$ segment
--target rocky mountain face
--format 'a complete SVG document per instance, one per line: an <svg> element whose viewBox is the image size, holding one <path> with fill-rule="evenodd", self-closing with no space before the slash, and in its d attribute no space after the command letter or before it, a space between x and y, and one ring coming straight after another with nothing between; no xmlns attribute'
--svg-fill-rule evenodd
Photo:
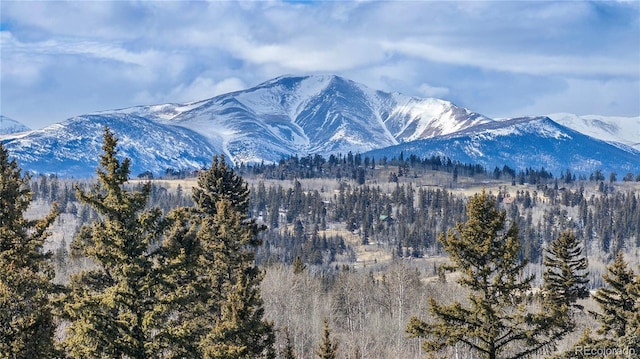
<svg viewBox="0 0 640 359"><path fill-rule="evenodd" d="M362 152L417 139L452 133L491 120L481 115L457 107L451 103L436 99L422 99L378 91L337 76L307 76L303 77L280 77L246 90L222 95L203 101L186 104L170 104L132 108L116 111L153 119L163 124L184 127L202 134L219 147L236 162L276 161L285 155L315 153L326 155L331 153ZM113 112L102 112L100 116L111 116Z"/></svg>
<svg viewBox="0 0 640 359"><path fill-rule="evenodd" d="M379 91L337 76L282 76L246 90L221 95L206 100L183 104L165 104L99 112L76 117L39 130L1 137L3 142L25 169L35 172L80 177L92 176L100 152L101 136L104 126L109 126L119 139L121 154L132 159L132 175L148 171L159 175L167 169L197 169L209 165L212 155L223 153L234 162L273 162L290 155L357 153L392 156L404 151L424 156L436 153L459 161L513 167L531 167L562 171L569 169L588 172L594 169L640 171L640 152L627 143L610 144L582 134L561 125L546 117L503 120L494 120L442 100L431 98L418 98Z"/></svg>

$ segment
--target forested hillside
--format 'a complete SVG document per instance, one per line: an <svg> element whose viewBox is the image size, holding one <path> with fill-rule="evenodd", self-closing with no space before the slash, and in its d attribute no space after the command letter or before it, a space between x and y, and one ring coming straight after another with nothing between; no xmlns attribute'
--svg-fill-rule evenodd
<svg viewBox="0 0 640 359"><path fill-rule="evenodd" d="M465 211L468 196L485 188L493 195L512 221L520 227L522 247L520 256L534 263L541 263L543 246L565 230L572 230L579 239L584 241L589 256L607 263L620 249L632 253L640 244L640 175L626 174L621 178L615 174L596 173L578 178L568 170L557 177L541 168L517 172L505 166L489 171L479 166L457 163L442 158L375 159L349 154L345 156L291 158L272 165L239 165L236 170L250 185L249 215L269 228L260 235L265 240L256 257L259 263L291 263L298 256L307 264L328 266L333 262L356 262L355 250L362 245L378 248L395 258L418 258L443 255L436 237L458 222L466 220ZM76 200L74 186L89 187L91 183L40 176L29 182L35 200L50 203L55 201L62 212L77 216L82 224L96 216L90 208L79 204ZM166 177L151 181L149 205L158 207L166 213L179 206L192 205L191 189L195 183L195 174L167 170ZM145 180L136 180L129 183L131 189L140 189ZM148 179L148 174L141 174L137 177Z"/></svg>
<svg viewBox="0 0 640 359"><path fill-rule="evenodd" d="M273 164L227 166L223 158L216 158L210 169L193 174L168 169L162 179L145 172L128 181L121 161L103 162L98 181L78 181L50 176L26 177L20 186L31 193L26 218L47 218L50 233L40 246L52 252L51 258L42 257L52 268L52 313L64 339L53 353L87 358L81 349L85 344L92 299L79 296L88 285L108 302L137 294L126 275L134 267L146 296L139 297L141 312L133 298L115 309L119 321L140 320L140 325L127 341L103 349L114 355L121 352L130 357L253 357L310 358L326 349L339 358L419 358L428 352L465 357L486 353L466 344L464 335L456 336L449 346L440 332L425 331L421 321L432 323L438 319L438 308L456 301L468 306L478 288L462 285L464 262L452 267L452 238L464 239L462 223L471 223L473 200L481 192L487 213L503 216L504 226L496 229L498 235L510 234L511 269L527 280L514 288L502 310L518 302L528 304L522 320L542 306L558 305L549 327L528 323L540 348L524 354L538 357L570 351L580 343L596 348L613 345L631 349L640 347L632 330L638 330L638 262L640 246L640 174L605 174L598 172L577 178L569 171L555 175L542 168L517 171L507 167L490 169L440 158L370 158L351 153L325 158L320 156L292 157ZM588 259L588 269L574 269L585 278L583 291L598 291L594 299L553 300L547 284L551 243L571 232L579 250L574 255ZM121 241L130 243L106 257L95 246L113 236L99 247L107 250ZM109 340L107 333L100 333L103 342L91 342L98 354ZM625 293L610 293L599 288L616 288L615 281L623 281ZM613 313L626 318L624 328L612 327ZM120 259L130 267L118 276L113 273ZM616 309L611 298L628 297L623 309ZM262 328L259 341L242 327ZM498 358L520 353L507 345ZM193 280L205 277L213 278L209 285ZM54 201L59 215L48 215ZM100 236L101 227L116 231ZM241 198L227 197L232 193L244 193ZM220 183L237 187L220 190ZM130 200L107 201L111 196ZM137 228L137 234L128 233L126 228ZM252 303L233 302L244 297ZM586 327L592 332L580 339ZM5 287L11 278L2 277ZM442 271L446 264L454 271ZM574 310L576 303L586 309Z"/></svg>

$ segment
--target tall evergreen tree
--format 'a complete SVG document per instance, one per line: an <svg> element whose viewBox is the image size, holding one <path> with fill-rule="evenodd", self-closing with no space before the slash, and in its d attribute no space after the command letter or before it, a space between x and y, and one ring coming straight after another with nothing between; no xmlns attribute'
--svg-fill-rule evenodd
<svg viewBox="0 0 640 359"><path fill-rule="evenodd" d="M213 330L207 334L203 343L206 357L217 358L216 350L210 351L206 348L223 346L236 347L244 347L235 358L245 358L273 357L274 334L271 324L263 320L263 303L258 289L263 275L254 262L255 250L262 243L257 237L258 232L265 229L248 217L250 195L247 183L231 169L225 161L224 156L213 157L212 166L198 176L198 186L193 189L193 198L197 210L203 218L203 224L198 234L203 251L201 266L207 271L202 275L210 281L212 291L210 297L209 313L215 316L211 322L216 324ZM230 341L224 341L230 336L234 338Z"/></svg>
<svg viewBox="0 0 640 359"><path fill-rule="evenodd" d="M325 318L323 322L323 333L321 341L316 351L317 357L321 359L333 359L337 358L337 352L338 344L331 339L331 329L330 331L328 320Z"/></svg>
<svg viewBox="0 0 640 359"><path fill-rule="evenodd" d="M635 305L628 319L625 334L624 336L620 338L620 346L629 350L633 348L635 355L640 355L640 271L636 275L633 283L628 286L628 292L635 300Z"/></svg>
<svg viewBox="0 0 640 359"><path fill-rule="evenodd" d="M63 345L70 356L80 358L102 358L106 357L147 358L154 357L161 349L157 347L155 337L161 323L156 320L156 292L158 283L151 245L159 243L162 231L162 217L159 209L146 209L148 196L151 188L149 183L145 184L140 192L128 192L123 185L129 178L130 159L120 161L116 158L118 141L109 129L105 127L103 150L97 170L98 181L90 192L77 188L76 196L82 202L94 208L100 216L98 220L82 228L72 245L74 255L88 257L95 265L95 269L83 271L72 276L67 293L63 299L62 316L69 321Z"/></svg>
<svg viewBox="0 0 640 359"><path fill-rule="evenodd" d="M254 247L260 243L256 238L259 227L252 221L246 221L246 214L237 211L228 199L222 198L216 202L216 212L214 216L205 216L199 235L203 248L202 264L205 269L203 276L209 281L212 290L210 300L209 315L213 315L212 321L215 325L203 340L205 358L226 358L223 352L234 353L234 358L247 358L274 357L273 348L274 337L271 324L263 320L264 309L258 288L262 279L262 273L254 263Z"/></svg>
<svg viewBox="0 0 640 359"><path fill-rule="evenodd" d="M192 189L192 197L198 208L202 213L206 213L210 215L215 215L216 211L216 202L224 198L228 200L234 209L240 213L247 215L249 210L249 201L250 199L248 185L226 162L224 155L213 157L212 165L208 170L201 172L198 176L198 185Z"/></svg>
<svg viewBox="0 0 640 359"><path fill-rule="evenodd" d="M483 192L470 198L467 208L468 221L459 224L446 235L440 235L439 240L449 254L452 265L443 268L461 273L458 283L469 290L469 306L457 302L443 306L430 297L430 310L436 321L428 324L414 317L409 322L407 332L413 337L426 338L423 347L431 352L461 343L483 358L519 358L529 356L546 347L550 347L563 334L553 316L542 312L534 312L526 307L526 294L531 288L532 277L522 277L522 270L526 263L518 259L520 239L517 226L513 224L506 230L506 212L497 209L496 199Z"/></svg>
<svg viewBox="0 0 640 359"><path fill-rule="evenodd" d="M551 242L549 247L545 252L543 264L545 265L545 271L543 275L544 283L543 288L544 294L549 303L558 306L574 307L580 309L584 307L576 303L578 299L589 298L587 263L587 259L582 252L582 248L576 236L570 231L565 231L556 239Z"/></svg>
<svg viewBox="0 0 640 359"><path fill-rule="evenodd" d="M619 252L614 261L607 268L607 272L602 276L606 286L599 289L593 297L600 307L600 312L591 312L600 324L595 336L587 330L579 341L569 350L557 356L557 358L574 358L581 359L593 357L594 353L607 353L606 358L617 359L635 358L640 352L640 274L635 274L627 265L621 252ZM585 348L589 350L585 353Z"/></svg>
<svg viewBox="0 0 640 359"><path fill-rule="evenodd" d="M159 249L158 264L161 269L158 282L162 284L157 292L158 299L161 304L158 308L158 318L165 322L164 330L155 337L159 347L172 348L165 353L165 358L202 358L197 338L202 336L205 331L200 320L200 314L207 311L202 303L206 301L207 285L199 279L201 275L199 258L202 254L202 248L197 236L201 223L200 217L193 214L192 208L182 208L173 209L167 216L167 226L163 243Z"/></svg>
<svg viewBox="0 0 640 359"><path fill-rule="evenodd" d="M601 312L592 312L601 325L597 332L600 334L615 340L626 335L629 329L628 326L633 319L637 309L640 300L639 293L634 286L640 281L625 261L621 250L617 255L613 263L607 267L607 272L602 276L606 286L599 289L593 297L595 301L600 305Z"/></svg>
<svg viewBox="0 0 640 359"><path fill-rule="evenodd" d="M183 216L180 222L191 229L180 229L181 224L176 222L165 240L168 256L163 259L180 268L167 282L179 283L169 295L187 302L186 306L172 306L172 312L175 338L185 344L191 341L194 347L185 351L185 357L223 358L275 358L272 325L263 319L263 303L258 289L263 275L254 262L254 251L261 243L256 234L264 228L248 218L249 191L245 182L226 163L223 157L214 157L212 167L199 174L198 186L193 189L194 210L182 209ZM186 293L183 288L191 288Z"/></svg>
<svg viewBox="0 0 640 359"><path fill-rule="evenodd" d="M48 235L47 229L59 213L54 206L48 215L41 219L27 220L24 215L31 202L32 193L27 186L29 179L28 175L23 176L17 162L9 159L8 152L0 142L0 358L51 358L57 356L54 346L54 334L55 328L49 296L53 293L55 288L52 283L53 271L48 260L52 254L43 252L43 244Z"/></svg>

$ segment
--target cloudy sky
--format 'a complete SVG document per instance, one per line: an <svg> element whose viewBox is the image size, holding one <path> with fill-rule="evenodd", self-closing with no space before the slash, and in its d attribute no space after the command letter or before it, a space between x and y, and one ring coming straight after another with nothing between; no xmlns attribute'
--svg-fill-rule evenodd
<svg viewBox="0 0 640 359"><path fill-rule="evenodd" d="M338 74L376 89L401 92L413 96L442 98L493 118L564 112L621 116L640 116L640 1L536 1L446 2L424 1L213 1L0 1L1 113L34 128L90 112L147 104L194 101L253 86L282 74Z"/></svg>

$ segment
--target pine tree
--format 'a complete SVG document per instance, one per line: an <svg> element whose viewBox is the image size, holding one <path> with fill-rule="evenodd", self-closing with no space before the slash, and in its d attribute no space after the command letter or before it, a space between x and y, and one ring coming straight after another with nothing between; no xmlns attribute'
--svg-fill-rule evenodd
<svg viewBox="0 0 640 359"><path fill-rule="evenodd" d="M317 357L321 359L333 359L337 358L337 350L338 344L331 339L331 332L329 326L328 320L325 318L323 322L323 332L322 339L316 351Z"/></svg>
<svg viewBox="0 0 640 359"><path fill-rule="evenodd" d="M163 305L158 307L158 317L165 323L164 330L155 337L159 347L171 349L166 353L165 358L202 358L197 338L204 335L206 327L201 326L209 323L200 320L201 313L207 312L204 303L208 287L204 282L199 280L201 273L199 266L199 259L202 254L202 248L197 236L201 223L200 217L193 214L192 208L182 208L173 209L167 216L167 227L164 240L158 254L159 278L161 285L157 292L158 300Z"/></svg>
<svg viewBox="0 0 640 359"><path fill-rule="evenodd" d="M600 312L591 312L600 323L600 327L597 331L597 336L592 335L590 331L586 330L582 337L572 348L555 358L587 358L592 357L591 352L599 352L608 353L607 358L616 359L624 359L634 357L640 352L640 274L635 275L624 260L623 253L619 252L613 263L608 266L607 272L602 276L606 286L599 289L593 297L600 307ZM589 349L591 353L584 353L585 348Z"/></svg>
<svg viewBox="0 0 640 359"><path fill-rule="evenodd" d="M274 338L271 325L262 319L264 312L258 286L262 279L262 272L253 264L254 256L252 246L257 243L256 236L259 227L252 221L246 222L246 215L235 210L229 200L224 198L216 202L216 213L213 217L206 216L199 234L203 249L203 257L206 270L203 274L212 285L210 313L214 315L213 321L215 325L203 341L205 358L226 358L225 353L233 353L235 358L248 358L273 357L273 346Z"/></svg>
<svg viewBox="0 0 640 359"><path fill-rule="evenodd" d="M69 321L63 345L70 356L80 358L102 358L107 357L148 358L153 357L162 349L157 347L156 334L162 323L157 320L156 294L158 283L151 244L159 244L163 227L159 209L145 209L151 188L149 183L145 184L140 192L130 192L124 189L124 183L128 180L130 163L129 159L119 161L116 157L117 140L109 129L105 127L103 150L97 170L98 181L90 192L77 188L76 196L81 202L94 208L100 216L98 220L82 228L72 245L74 255L87 257L95 263L96 269L82 271L72 276L67 294L61 299L63 303L62 316Z"/></svg>
<svg viewBox="0 0 640 359"><path fill-rule="evenodd" d="M304 272L306 268L306 266L303 262L301 258L298 256L296 256L292 263L293 273L295 274L299 274Z"/></svg>
<svg viewBox="0 0 640 359"><path fill-rule="evenodd" d="M247 183L230 168L225 159L224 155L213 157L212 166L207 170L199 174L198 179L198 186L194 187L192 193L192 197L198 208L202 212L211 215L215 215L216 211L216 202L224 198L228 200L232 204L233 209L243 214L248 214L250 197Z"/></svg>
<svg viewBox="0 0 640 359"><path fill-rule="evenodd" d="M517 226L513 224L506 230L506 212L498 210L496 200L483 191L470 199L467 208L468 221L459 224L446 235L440 235L439 240L449 254L452 265L443 267L449 271L457 271L461 274L458 283L469 290L469 304L466 308L460 301L445 306L430 298L430 310L435 319L434 323L426 323L414 317L409 322L407 330L411 337L426 338L423 347L429 351L435 351L461 343L483 358L516 358L529 356L544 348L552 346L563 334L553 313L534 312L526 307L526 294L531 288L532 276L522 278L522 270L526 263L518 259L520 239Z"/></svg>
<svg viewBox="0 0 640 359"><path fill-rule="evenodd" d="M23 216L31 202L32 194L27 187L29 175L22 176L20 168L15 160L9 160L8 152L0 142L0 358L50 358L58 356L54 346L54 334L55 328L49 296L56 290L51 281L53 277L53 270L48 260L52 255L43 251L43 244L48 235L47 229L58 214L55 205L46 217L36 220L28 220Z"/></svg>
<svg viewBox="0 0 640 359"><path fill-rule="evenodd" d="M197 186L192 190L195 208L174 211L169 217L174 219L165 240L163 260L179 270L165 276L165 283L175 283L165 295L176 303L189 303L185 305L170 305L172 333L169 337L180 345L184 357L225 358L275 358L272 324L263 320L264 311L259 289L263 274L254 263L255 248L261 244L257 237L258 232L264 228L248 218L249 191L246 184L226 163L223 158L214 157L212 167L200 173Z"/></svg>
<svg viewBox="0 0 640 359"><path fill-rule="evenodd" d="M546 251L543 262L546 268L543 275L544 283L543 290L545 296L549 303L557 306L574 307L580 309L584 307L576 303L578 299L583 299L589 297L588 283L587 260L583 253L579 242L574 234L570 231L562 232L559 237L551 242L549 247Z"/></svg>
<svg viewBox="0 0 640 359"><path fill-rule="evenodd" d="M628 325L633 319L639 304L640 299L639 294L635 287L639 281L633 271L624 260L621 250L617 255L613 263L607 267L607 272L602 276L606 286L599 289L593 297L595 301L600 305L601 313L592 312L601 325L597 332L600 334L615 340L626 335L628 331Z"/></svg>
<svg viewBox="0 0 640 359"><path fill-rule="evenodd" d="M273 350L273 338L270 332L271 328L263 322L264 310L260 307L255 309L255 303L261 302L258 288L250 285L251 278L255 278L255 273L241 273L238 281L232 290L227 296L227 302L223 304L221 316L217 318L216 324L213 329L205 338L202 345L204 349L204 358L219 359L225 358L234 359L244 358L275 357Z"/></svg>
<svg viewBox="0 0 640 359"><path fill-rule="evenodd" d="M635 304L628 318L625 335L620 338L620 346L629 350L633 349L635 354L640 354L640 271L635 277L633 283L628 286L628 291L631 297L635 298Z"/></svg>
<svg viewBox="0 0 640 359"><path fill-rule="evenodd" d="M588 326L583 332L581 337L576 344L568 350L564 352L553 355L551 358L556 359L583 359L592 358L595 356L590 352L585 353L585 348L589 348L589 351L594 350L607 350L616 347L611 341L606 341L594 339L590 328ZM607 357L607 359L611 359L613 358Z"/></svg>

